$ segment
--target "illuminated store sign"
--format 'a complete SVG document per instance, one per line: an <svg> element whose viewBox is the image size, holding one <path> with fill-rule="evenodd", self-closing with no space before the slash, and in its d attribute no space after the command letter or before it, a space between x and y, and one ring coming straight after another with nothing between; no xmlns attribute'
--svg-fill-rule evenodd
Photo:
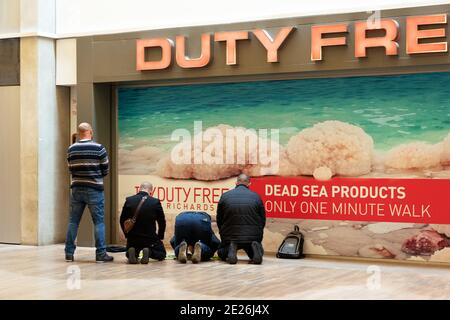
<svg viewBox="0 0 450 320"><path fill-rule="evenodd" d="M172 63L172 51L175 46L175 63L182 68L199 68L207 66L212 60L212 47L215 42L224 42L226 47L226 65L238 65L238 43L242 41L250 41L250 33L254 36L265 49L267 54L266 60L269 64L279 62L278 51L292 33L296 32L299 28L292 26L282 28L273 36L263 29L259 29L248 31L228 31L212 33L205 33L201 35L201 53L199 57L192 57L186 56L186 37L182 35L175 36L175 41L168 38L138 39L136 45L136 69L141 71L146 70L158 70L168 68ZM408 55L428 53L447 52L449 43L436 39L446 37L447 14L438 14L437 15L415 16L407 17L405 23L406 32L405 46ZM380 19L377 23L369 23L365 21L358 21L353 23L354 41L354 57L359 58L367 57L367 48L380 47L385 48L385 54L391 56L399 55L399 23L393 18ZM336 23L338 24L316 25L311 26L311 61L320 61L324 59L324 47L333 46L344 46L348 44L347 34L349 30L349 23ZM161 50L161 58L157 60L146 60L146 50ZM379 30L384 34L376 37L370 34Z"/></svg>

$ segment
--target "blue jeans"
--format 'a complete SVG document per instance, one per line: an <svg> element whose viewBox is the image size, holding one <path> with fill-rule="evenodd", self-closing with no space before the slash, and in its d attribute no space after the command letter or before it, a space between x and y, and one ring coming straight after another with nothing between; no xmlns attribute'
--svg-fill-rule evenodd
<svg viewBox="0 0 450 320"><path fill-rule="evenodd" d="M75 242L77 235L80 222L86 206L88 206L95 228L95 237L96 255L103 255L106 251L105 234L104 211L104 193L103 191L87 187L73 187L71 194L71 205L65 250L66 254L73 255L76 248Z"/></svg>
<svg viewBox="0 0 450 320"><path fill-rule="evenodd" d="M173 237L170 241L170 243L175 252L175 255L178 256L180 244L184 241L190 246L194 246L196 242L200 242L201 247L202 249L201 260L204 261L210 260L214 255L220 244L220 240L215 235L212 229L210 216L202 212L183 212L176 217L175 226L175 232Z"/></svg>

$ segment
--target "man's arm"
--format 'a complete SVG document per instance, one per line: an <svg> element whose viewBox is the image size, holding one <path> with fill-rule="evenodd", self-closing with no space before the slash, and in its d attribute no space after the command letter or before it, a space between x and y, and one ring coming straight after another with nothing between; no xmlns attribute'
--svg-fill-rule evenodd
<svg viewBox="0 0 450 320"><path fill-rule="evenodd" d="M223 198L221 197L218 204L217 209L216 218L216 222L219 229L220 229L223 223L224 207Z"/></svg>
<svg viewBox="0 0 450 320"><path fill-rule="evenodd" d="M125 235L124 227L124 223L127 219L132 218L133 213L132 213L131 209L128 204L128 201L126 201L122 209L122 211L120 217L120 224L121 228Z"/></svg>
<svg viewBox="0 0 450 320"><path fill-rule="evenodd" d="M209 246L212 251L215 252L219 247L221 242L217 237L213 231L214 230L211 230L212 234L211 235L211 241Z"/></svg>
<svg viewBox="0 0 450 320"><path fill-rule="evenodd" d="M262 227L265 227L266 221L266 215L265 208L263 202L259 196L259 213L262 223Z"/></svg>
<svg viewBox="0 0 450 320"><path fill-rule="evenodd" d="M160 200L158 200L158 202L156 206L157 215L158 231L158 238L163 241L165 232L166 227L166 223L165 216Z"/></svg>
<svg viewBox="0 0 450 320"><path fill-rule="evenodd" d="M104 146L102 146L102 148L100 151L99 155L100 167L102 175L103 176L107 176L109 172L109 160L107 152Z"/></svg>
<svg viewBox="0 0 450 320"><path fill-rule="evenodd" d="M69 169L69 173L72 174L71 158L70 147L67 151L67 164Z"/></svg>

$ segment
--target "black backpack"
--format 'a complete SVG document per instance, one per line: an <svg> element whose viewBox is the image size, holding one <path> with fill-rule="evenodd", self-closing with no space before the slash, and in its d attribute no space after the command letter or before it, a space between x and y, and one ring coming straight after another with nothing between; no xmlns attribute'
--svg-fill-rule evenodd
<svg viewBox="0 0 450 320"><path fill-rule="evenodd" d="M280 246L277 253L277 258L297 259L304 258L303 251L304 239L303 234L299 231L299 227L295 224L294 230L287 235Z"/></svg>

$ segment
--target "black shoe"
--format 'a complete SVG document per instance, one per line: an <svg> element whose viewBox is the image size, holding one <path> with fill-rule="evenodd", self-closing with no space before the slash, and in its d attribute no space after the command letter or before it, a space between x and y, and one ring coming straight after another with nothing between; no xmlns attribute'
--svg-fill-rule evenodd
<svg viewBox="0 0 450 320"><path fill-rule="evenodd" d="M235 243L233 242L231 242L229 246L228 251L227 259L226 259L229 264L236 264L238 259L237 258L237 247Z"/></svg>
<svg viewBox="0 0 450 320"><path fill-rule="evenodd" d="M262 245L259 243L255 241L253 241L251 245L253 253L253 257L252 262L255 264L261 264L263 259L263 252Z"/></svg>
<svg viewBox="0 0 450 320"><path fill-rule="evenodd" d="M74 255L66 254L65 257L65 261L68 262L73 262L74 260Z"/></svg>
<svg viewBox="0 0 450 320"><path fill-rule="evenodd" d="M200 262L201 260L201 256L202 250L200 242L196 242L194 246L194 253L192 255L191 259L192 263L196 264Z"/></svg>
<svg viewBox="0 0 450 320"><path fill-rule="evenodd" d="M184 241L180 244L179 251L177 258L180 263L186 263L187 261L187 243Z"/></svg>
<svg viewBox="0 0 450 320"><path fill-rule="evenodd" d="M148 264L149 262L150 249L149 248L145 248L141 251L143 251L143 257L142 257L140 262L142 263L140 264Z"/></svg>
<svg viewBox="0 0 450 320"><path fill-rule="evenodd" d="M130 247L127 251L127 255L129 263L132 264L136 264L138 263L136 255L136 251L134 247Z"/></svg>
<svg viewBox="0 0 450 320"><path fill-rule="evenodd" d="M115 259L111 256L110 256L106 253L105 253L101 255L97 255L96 258L96 262L99 263L111 262Z"/></svg>

